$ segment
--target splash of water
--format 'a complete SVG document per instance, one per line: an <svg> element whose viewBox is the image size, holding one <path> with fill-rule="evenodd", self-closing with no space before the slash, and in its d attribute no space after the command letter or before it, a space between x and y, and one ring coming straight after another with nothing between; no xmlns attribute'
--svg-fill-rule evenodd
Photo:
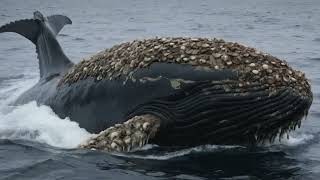
<svg viewBox="0 0 320 180"><path fill-rule="evenodd" d="M33 78L34 79L25 79L17 81L6 82L6 87L0 89L0 97L3 99L0 103L0 139L20 139L34 141L48 144L52 146L63 148L74 148L92 135L84 129L79 127L77 123L69 120L68 118L62 119L55 114L50 107L42 105L43 106L38 106L36 102L31 102L24 105L13 107L8 104L11 102L23 92L32 86L38 80Z"/></svg>

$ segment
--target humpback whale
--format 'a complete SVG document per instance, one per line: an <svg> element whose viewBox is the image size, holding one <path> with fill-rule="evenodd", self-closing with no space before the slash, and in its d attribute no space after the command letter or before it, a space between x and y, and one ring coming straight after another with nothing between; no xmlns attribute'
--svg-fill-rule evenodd
<svg viewBox="0 0 320 180"><path fill-rule="evenodd" d="M65 25L73 23L68 17L61 15L55 15L46 17L37 11L31 19L19 20L0 27L0 33L9 32L15 32L30 40L36 47L39 62L40 74L40 79L38 83L24 93L16 100L15 104L23 104L31 101L50 106L57 115L62 118L68 117L90 132L97 134L79 147L99 149L107 151L130 151L149 143L167 146L194 146L204 144L238 144L249 145L271 141L300 126L301 121L307 114L312 103L313 97L310 85L304 73L290 67L287 62L271 55L243 45L218 39L179 37L168 37L139 40L118 44L76 64L72 63L64 53L57 40L56 36Z"/></svg>

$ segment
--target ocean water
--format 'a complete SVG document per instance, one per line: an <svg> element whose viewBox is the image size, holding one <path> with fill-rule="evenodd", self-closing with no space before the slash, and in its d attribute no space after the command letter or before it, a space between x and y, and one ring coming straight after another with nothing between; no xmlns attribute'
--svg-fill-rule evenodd
<svg viewBox="0 0 320 180"><path fill-rule="evenodd" d="M27 1L11 0L0 0L0 25L19 19L31 18L33 11L38 10L47 15L62 14L69 16L74 24L65 27L57 38L66 53L75 63L115 44L136 39L168 36L215 37L248 45L269 53L287 61L295 68L305 72L311 82L314 95L314 101L307 118L303 122L301 128L289 135L289 139L282 139L271 144L255 147L207 145L179 150L159 147L155 145L147 145L142 151L126 154L110 154L102 152L76 149L77 145L92 135L67 118L61 120L48 106L37 106L35 102L15 107L9 104L18 96L37 82L39 78L39 70L34 45L19 35L11 33L0 34L0 179L28 179L32 180L61 179L202 179L318 179L320 175L320 112L319 108L320 86L320 0L230 0L226 1L210 0L119 0L115 1L103 0L92 1L86 0L31 0Z"/></svg>

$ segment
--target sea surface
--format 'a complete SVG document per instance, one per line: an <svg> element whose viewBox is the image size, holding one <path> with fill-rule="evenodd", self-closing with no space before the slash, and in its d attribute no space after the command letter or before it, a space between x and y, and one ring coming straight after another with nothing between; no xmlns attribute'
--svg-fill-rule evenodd
<svg viewBox="0 0 320 180"><path fill-rule="evenodd" d="M138 179L262 179L319 179L320 175L320 48L320 0L314 0L197 0L54 0L0 0L0 25L19 19L31 18L33 11L38 10L47 15L62 14L69 16L74 24L66 26L58 36L58 40L66 53L75 63L113 45L132 40L153 37L179 36L221 38L251 46L285 60L293 67L305 72L311 82L314 95L314 101L307 118L303 122L301 128L289 135L289 139L285 138L272 143L254 147L207 145L179 150L162 148L154 145L148 145L141 151L128 154L110 154L102 152L76 149L77 145L89 137L89 133L67 118L61 120L48 106L39 106L34 102L15 107L9 105L13 100L39 80L38 64L34 45L23 37L12 33L0 34L0 180L17 180L86 179Z"/></svg>

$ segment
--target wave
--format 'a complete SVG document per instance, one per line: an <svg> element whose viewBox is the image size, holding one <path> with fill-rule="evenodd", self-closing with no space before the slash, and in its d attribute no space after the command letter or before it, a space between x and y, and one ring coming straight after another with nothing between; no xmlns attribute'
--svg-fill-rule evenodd
<svg viewBox="0 0 320 180"><path fill-rule="evenodd" d="M115 153L111 153L117 156L133 158L140 159L159 160L167 160L188 155L198 153L205 153L218 152L231 149L241 149L245 147L233 145L200 145L202 146L193 147L177 150L170 152L166 152L166 151L162 154L136 154L129 154ZM148 146L144 147L145 150L149 150L158 146L154 145L146 145Z"/></svg>
<svg viewBox="0 0 320 180"><path fill-rule="evenodd" d="M315 138L316 137L312 134L303 133L299 133L291 132L281 138L277 137L275 141L271 143L266 142L266 143L261 146L264 147L279 146L284 147L282 146L289 147L294 147L307 144Z"/></svg>

